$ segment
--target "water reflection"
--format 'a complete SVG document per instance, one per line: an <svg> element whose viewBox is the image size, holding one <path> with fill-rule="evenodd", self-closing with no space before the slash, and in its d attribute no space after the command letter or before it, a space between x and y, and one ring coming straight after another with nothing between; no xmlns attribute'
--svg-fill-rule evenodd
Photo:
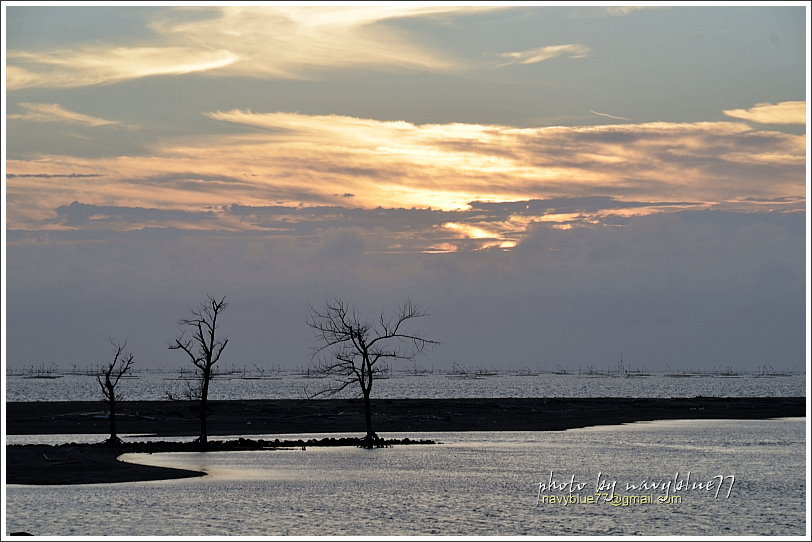
<svg viewBox="0 0 812 542"><path fill-rule="evenodd" d="M210 476L172 481L61 487L8 486L7 528L45 535L343 535L706 535L802 535L805 531L805 422L801 419L778 420L667 421L551 432L486 432L409 434L410 438L431 438L444 444L405 446L371 451L354 448L315 448L258 452L224 452L127 455L128 461L207 471ZM603 504L537 505L538 483L548 479L551 471L561 480L574 479L588 484L583 494L591 493L598 474L622 484L671 477L691 471L694 481L733 474L736 481L730 499L718 498L706 491L684 491L680 503L616 506Z"/></svg>

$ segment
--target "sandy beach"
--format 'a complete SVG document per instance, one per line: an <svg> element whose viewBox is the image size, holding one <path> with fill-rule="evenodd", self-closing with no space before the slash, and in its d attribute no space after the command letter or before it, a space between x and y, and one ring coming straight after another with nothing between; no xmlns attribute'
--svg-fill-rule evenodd
<svg viewBox="0 0 812 542"><path fill-rule="evenodd" d="M630 398L476 399L383 399L374 401L374 427L377 432L520 431L554 431L597 425L609 425L650 420L683 419L757 419L805 416L805 397L715 398L697 397L668 399ZM248 435L300 433L365 433L360 400L253 400L249 401L211 401L208 422L210 440L223 435ZM132 448L111 449L82 443L64 446L26 446L10 445L6 447L6 483L45 484L106 483L190 477L201 473L126 464L115 459ZM103 441L109 428L103 406L100 402L10 402L5 405L7 435L60 434L99 434L98 442ZM156 441L165 436L197 436L199 429L198 404L189 402L155 401L121 402L118 418L118 433L144 435L143 441Z"/></svg>

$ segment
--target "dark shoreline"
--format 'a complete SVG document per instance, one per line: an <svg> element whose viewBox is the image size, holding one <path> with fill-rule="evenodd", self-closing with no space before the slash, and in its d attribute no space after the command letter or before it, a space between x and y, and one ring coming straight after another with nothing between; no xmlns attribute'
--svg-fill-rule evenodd
<svg viewBox="0 0 812 542"><path fill-rule="evenodd" d="M692 398L490 398L464 399L373 399L373 420L375 431L382 432L509 431L553 431L580 427L665 419L755 419L805 416L806 397L696 397ZM209 401L208 435L255 435L259 434L364 432L362 401L341 399L299 400L276 400ZM103 403L96 401L80 402L9 402L5 403L6 433L10 435L45 434L106 434L109 430ZM199 408L197 402L179 401L125 401L118 404L117 432L161 436L196 436L199 432Z"/></svg>
<svg viewBox="0 0 812 542"><path fill-rule="evenodd" d="M694 397L690 398L643 398L455 399L380 399L374 401L373 427L378 433L406 432L503 431L554 431L598 425L612 425L639 421L681 419L761 419L806 416L805 397L761 397L727 398ZM360 400L274 400L212 401L208 422L210 440L225 435L292 434L301 433L353 433L363 437L364 423ZM101 483L167 479L198 476L202 473L128 464L115 460L119 454L138 449L115 449L84 444L67 446L6 445L6 483L46 484ZM100 443L109 431L103 404L97 401L82 402L10 402L5 405L6 435L57 434L98 434ZM163 436L196 436L199 430L198 407L196 403L163 401L120 402L117 426L120 434L151 435L143 440L158 440Z"/></svg>

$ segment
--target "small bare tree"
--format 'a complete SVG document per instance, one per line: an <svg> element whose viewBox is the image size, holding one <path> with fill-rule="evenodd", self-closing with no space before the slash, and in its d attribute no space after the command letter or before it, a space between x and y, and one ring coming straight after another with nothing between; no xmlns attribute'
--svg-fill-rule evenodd
<svg viewBox="0 0 812 542"><path fill-rule="evenodd" d="M96 378L102 390L109 412L110 432L110 436L105 443L111 446L118 446L122 443L121 439L117 436L116 423L116 408L117 402L121 400L121 395L117 395L116 388L121 378L130 371L134 361L134 355L130 352L125 352L126 342L118 343L110 339L111 344L115 350L115 354L112 360L100 369L100 374L96 374Z"/></svg>
<svg viewBox="0 0 812 542"><path fill-rule="evenodd" d="M314 338L318 345L313 355L320 362L317 372L335 377L337 384L315 395L334 394L356 384L364 400L366 431L363 447L374 447L379 439L372 427L371 394L373 383L382 369L377 364L383 360L411 360L424 351L426 347L440 343L420 336L419 332L411 333L404 329L410 321L425 316L425 312L408 297L389 318L382 312L377 320L366 320L347 302L337 297L325 303L324 308L317 309L310 305L307 321L307 325L314 330Z"/></svg>
<svg viewBox="0 0 812 542"><path fill-rule="evenodd" d="M198 309L192 311L192 317L180 320L178 325L182 328L181 333L168 348L172 350L183 350L188 356L190 361L195 365L200 381L199 393L201 403L200 417L201 423L198 441L204 447L207 443L207 405L209 385L213 375L212 368L219 360L223 351L228 343L228 339L217 337L219 323L218 319L228 306L225 296L219 300L207 294L207 300L202 303ZM192 337L187 339L184 335L185 328L192 329Z"/></svg>

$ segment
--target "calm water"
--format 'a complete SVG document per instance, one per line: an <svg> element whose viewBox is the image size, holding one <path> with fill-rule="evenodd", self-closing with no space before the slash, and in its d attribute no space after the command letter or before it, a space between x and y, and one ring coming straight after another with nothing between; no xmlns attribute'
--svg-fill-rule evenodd
<svg viewBox="0 0 812 542"><path fill-rule="evenodd" d="M442 445L398 447L373 451L349 448L248 452L151 454L127 454L128 461L205 470L209 476L184 480L63 487L7 486L7 530L24 530L40 535L303 535L803 535L805 531L805 422L801 419L749 421L666 421L579 429L562 432L444 433L409 434L441 441ZM548 483L551 470L556 481L563 484L573 478L586 484L572 493L574 499L595 494L596 478L616 483L616 501L562 505L539 503L539 482ZM656 498L667 494L661 490L627 490L625 484L682 479L691 471L690 483L713 481L715 476L734 476L731 489L728 477L719 494L701 489L669 490L682 500L657 504ZM629 502L631 495L653 495L655 503ZM569 490L545 491L540 495L569 496Z"/></svg>
<svg viewBox="0 0 812 542"><path fill-rule="evenodd" d="M552 374L522 375L510 372L491 376L432 374L428 375L394 374L389 378L375 381L374 397L386 398L566 397L668 397L723 396L732 397L755 396L805 396L805 375L771 376L744 375L736 376L712 375L677 377L661 374L642 377L622 377L581 374ZM276 378L252 379L229 377L216 378L211 385L209 398L214 399L297 399L325 388L331 381L286 374ZM8 401L63 401L101 399L98 384L93 376L65 375L58 378L27 378L23 376L7 376L6 391ZM136 378L130 378L120 382L118 390L129 400L166 400L167 392L181 397L190 381L178 379L177 374L142 373Z"/></svg>

